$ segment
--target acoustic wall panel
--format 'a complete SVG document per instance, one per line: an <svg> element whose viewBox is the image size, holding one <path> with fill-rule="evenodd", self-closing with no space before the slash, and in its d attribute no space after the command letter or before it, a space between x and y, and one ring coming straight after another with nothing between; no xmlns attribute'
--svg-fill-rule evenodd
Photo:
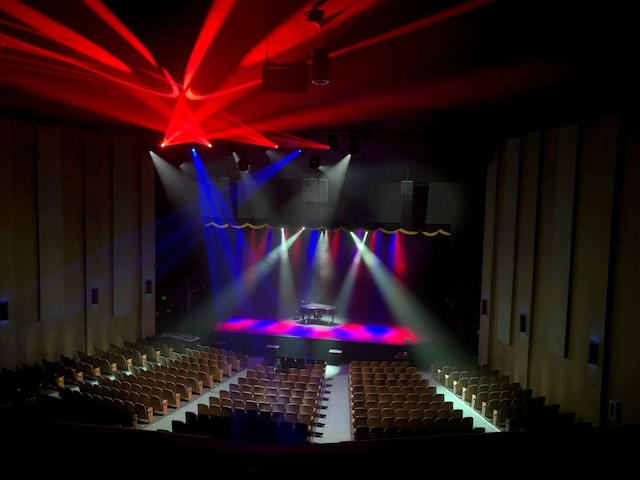
<svg viewBox="0 0 640 480"><path fill-rule="evenodd" d="M529 132L522 139L520 170L517 243L516 252L516 268L514 279L513 313L518 319L518 324L524 313L524 325L519 325L520 334L514 337L515 368L514 378L520 378L522 383L528 384L531 333L535 327L535 322L534 318L537 312L533 311L536 249L536 236L538 212L538 201L539 193L538 189L541 152L541 132Z"/></svg>
<svg viewBox="0 0 640 480"><path fill-rule="evenodd" d="M576 172L577 140L577 125L560 129L555 173L555 189L553 227L550 267L551 271L548 308L547 323L547 345L550 351L562 356L566 356L566 335L571 277L573 223Z"/></svg>
<svg viewBox="0 0 640 480"><path fill-rule="evenodd" d="M113 171L113 236L112 240L113 248L113 316L117 318L131 313L135 295L141 291L141 287L134 279L138 278L138 265L132 260L138 258L138 225L137 227L138 211L132 207L138 205L135 183L135 167L138 162L133 162L131 147L128 140L116 136L114 140Z"/></svg>
<svg viewBox="0 0 640 480"><path fill-rule="evenodd" d="M156 333L156 307L154 282L156 271L156 235L155 222L156 218L155 203L156 193L155 178L155 167L149 153L145 150L136 152L140 160L140 223L142 227L140 231L140 278L144 278L145 292L142 305L142 317L140 335L145 338Z"/></svg>
<svg viewBox="0 0 640 480"><path fill-rule="evenodd" d="M498 228L497 241L498 247L494 250L497 254L496 275L496 301L494 313L492 317L496 326L496 338L509 345L511 333L513 284L514 280L514 264L516 237L518 198L518 189L520 154L520 138L508 139L503 163L503 178L500 202L499 203L500 219Z"/></svg>
<svg viewBox="0 0 640 480"><path fill-rule="evenodd" d="M491 300L492 294L493 260L495 242L496 202L497 168L498 161L496 159L487 166L485 197L485 207L483 241L481 294L481 308L478 331L478 364L482 366L489 364L489 349L490 329L489 316L492 310L492 305Z"/></svg>
<svg viewBox="0 0 640 480"><path fill-rule="evenodd" d="M38 245L40 295L40 319L44 322L63 317L64 313L64 226L63 209L62 148L62 139L60 129L48 127L39 127L37 132L38 152L38 197L39 241Z"/></svg>

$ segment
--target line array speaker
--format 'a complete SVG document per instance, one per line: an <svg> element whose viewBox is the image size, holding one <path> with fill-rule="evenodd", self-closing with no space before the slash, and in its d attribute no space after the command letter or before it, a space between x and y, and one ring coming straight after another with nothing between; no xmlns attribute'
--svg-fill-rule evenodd
<svg viewBox="0 0 640 480"><path fill-rule="evenodd" d="M416 184L410 180L401 181L401 197L400 226L405 229L412 230L418 230L424 227L426 220L428 193L428 184Z"/></svg>

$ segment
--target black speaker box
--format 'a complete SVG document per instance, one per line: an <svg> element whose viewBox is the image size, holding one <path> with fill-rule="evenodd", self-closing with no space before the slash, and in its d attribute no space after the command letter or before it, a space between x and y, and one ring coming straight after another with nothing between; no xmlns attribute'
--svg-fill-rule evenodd
<svg viewBox="0 0 640 480"><path fill-rule="evenodd" d="M315 85L325 85L329 83L329 51L325 48L318 47L312 50L311 80L311 83Z"/></svg>
<svg viewBox="0 0 640 480"><path fill-rule="evenodd" d="M428 184L415 184L412 180L401 181L401 200L400 227L409 230L419 230L423 228L426 222L427 205L428 195Z"/></svg>
<svg viewBox="0 0 640 480"><path fill-rule="evenodd" d="M264 63L262 70L262 91L266 93L307 93L310 81L310 73L308 64L293 64L271 63Z"/></svg>

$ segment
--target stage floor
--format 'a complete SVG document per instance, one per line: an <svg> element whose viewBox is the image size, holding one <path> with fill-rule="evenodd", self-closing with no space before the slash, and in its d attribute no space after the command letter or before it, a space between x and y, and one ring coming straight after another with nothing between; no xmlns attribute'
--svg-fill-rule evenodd
<svg viewBox="0 0 640 480"><path fill-rule="evenodd" d="M356 323L336 315L332 324L330 317L310 319L306 321L298 318L282 318L233 317L223 321L202 323L192 331L187 325L176 326L160 331L185 331L198 338L198 343L223 346L243 352L251 356L271 359L275 357L324 360L336 364L345 364L353 359L392 360L409 355L412 362L422 368L430 368L433 362L462 363L468 361L473 352L463 347L454 339L436 331L431 332L417 331L406 325L392 325ZM336 355L329 353L335 350L341 353Z"/></svg>
<svg viewBox="0 0 640 480"><path fill-rule="evenodd" d="M417 344L424 340L406 326L365 325L345 322L341 319L336 317L332 323L330 318L304 320L296 319L235 318L229 319L212 327L216 331L222 333L245 334L325 340L332 340L342 342L354 342L372 344L396 345Z"/></svg>

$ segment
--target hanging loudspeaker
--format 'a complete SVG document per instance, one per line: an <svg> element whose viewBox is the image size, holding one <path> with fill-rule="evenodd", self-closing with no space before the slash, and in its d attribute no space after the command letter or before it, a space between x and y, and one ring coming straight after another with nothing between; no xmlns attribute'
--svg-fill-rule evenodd
<svg viewBox="0 0 640 480"><path fill-rule="evenodd" d="M327 85L329 82L329 53L328 49L320 47L312 49L312 62L311 83L315 85Z"/></svg>
<svg viewBox="0 0 640 480"><path fill-rule="evenodd" d="M418 230L423 228L426 222L427 205L428 195L428 184L414 184L414 182L409 180L401 181L401 201L400 226L405 229L412 230Z"/></svg>

